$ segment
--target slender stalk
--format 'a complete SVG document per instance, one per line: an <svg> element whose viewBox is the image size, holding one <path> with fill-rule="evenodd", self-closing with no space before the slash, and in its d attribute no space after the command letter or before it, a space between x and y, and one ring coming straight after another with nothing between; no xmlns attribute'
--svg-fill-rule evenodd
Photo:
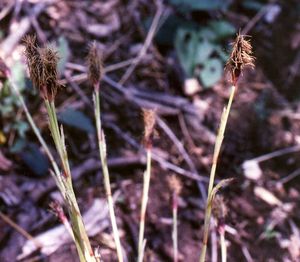
<svg viewBox="0 0 300 262"><path fill-rule="evenodd" d="M116 246L117 254L119 262L123 262L123 256L121 243L115 216L114 207L111 188L110 184L110 180L107 162L106 145L103 130L102 131L101 117L100 104L99 89L95 88L94 96L93 96L95 111L95 119L96 123L97 133L99 148L99 152L101 161L102 169L104 180L104 185L106 192L111 223L112 225L113 235Z"/></svg>
<svg viewBox="0 0 300 262"><path fill-rule="evenodd" d="M173 246L173 261L176 262L178 261L178 240L177 223L178 225L177 220L178 202L178 197L175 191L173 194L173 214L173 230L172 234Z"/></svg>
<svg viewBox="0 0 300 262"><path fill-rule="evenodd" d="M72 184L71 173L69 165L68 157L66 149L64 136L63 129L59 130L59 128L54 101L49 101L45 98L45 103L47 111L49 118L49 127L58 153L60 158L63 169L63 173L62 180L64 187L64 192L65 200L70 218L76 247L77 249L80 261L85 262L92 262L96 261L86 232L80 211L73 188Z"/></svg>
<svg viewBox="0 0 300 262"><path fill-rule="evenodd" d="M236 88L235 84L231 86L231 91L228 103L222 114L220 125L216 141L214 150L213 159L210 175L209 185L208 190L208 194L206 208L205 212L204 233L203 237L202 248L199 262L203 262L205 261L207 245L211 217L212 203L211 204L212 198L212 194L217 164L218 159L223 140L226 127L228 119L235 93Z"/></svg>
<svg viewBox="0 0 300 262"><path fill-rule="evenodd" d="M139 231L138 252L138 262L143 262L145 243L144 239L145 219L146 211L148 199L150 182L151 172L151 147L147 149L147 159L146 170L144 174L143 189L142 201L141 205L140 224Z"/></svg>
<svg viewBox="0 0 300 262"><path fill-rule="evenodd" d="M220 234L220 240L221 250L221 254L222 262L226 262L227 260L227 251L225 239L225 232L224 228L222 228Z"/></svg>

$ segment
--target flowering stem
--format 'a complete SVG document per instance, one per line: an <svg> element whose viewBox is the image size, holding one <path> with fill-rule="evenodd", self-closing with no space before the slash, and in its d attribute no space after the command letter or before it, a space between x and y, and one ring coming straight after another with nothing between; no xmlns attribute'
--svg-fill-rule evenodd
<svg viewBox="0 0 300 262"><path fill-rule="evenodd" d="M174 192L173 195L173 215L173 230L172 234L173 246L173 261L176 262L178 261L178 241L177 224L177 219L178 201L178 196L176 192Z"/></svg>
<svg viewBox="0 0 300 262"><path fill-rule="evenodd" d="M146 149L147 159L146 170L144 174L143 189L142 201L141 205L140 224L139 231L138 252L138 262L143 262L145 243L144 237L145 219L146 211L148 199L149 190L151 173L151 146Z"/></svg>
<svg viewBox="0 0 300 262"><path fill-rule="evenodd" d="M227 260L227 251L225 239L225 225L224 226L223 224L219 230L220 237L221 253L222 262L226 262Z"/></svg>
<svg viewBox="0 0 300 262"><path fill-rule="evenodd" d="M106 192L111 223L112 225L113 235L116 246L117 254L119 262L123 262L123 257L122 248L119 235L114 209L114 206L111 189L109 173L107 164L106 145L101 123L100 98L99 97L99 88L95 88L95 91L93 96L95 111L95 117L97 132L98 141L99 147L99 151L101 162L104 181L104 185Z"/></svg>
<svg viewBox="0 0 300 262"><path fill-rule="evenodd" d="M205 212L204 233L203 237L202 248L199 262L203 262L205 261L207 245L211 217L212 203L212 194L217 164L218 159L223 140L226 127L228 119L235 93L236 88L235 84L231 86L231 91L229 100L226 108L224 108L221 118L220 125L216 141L214 150L213 159L210 175L209 185L208 190L208 194L206 208Z"/></svg>
<svg viewBox="0 0 300 262"><path fill-rule="evenodd" d="M97 261L93 254L93 252L86 232L80 211L73 188L67 152L66 149L63 128L59 129L54 101L50 101L45 98L45 103L49 119L49 126L56 148L60 158L63 169L63 175L59 175L63 185L62 192L68 211L70 217L74 238L80 261L85 262L93 262Z"/></svg>

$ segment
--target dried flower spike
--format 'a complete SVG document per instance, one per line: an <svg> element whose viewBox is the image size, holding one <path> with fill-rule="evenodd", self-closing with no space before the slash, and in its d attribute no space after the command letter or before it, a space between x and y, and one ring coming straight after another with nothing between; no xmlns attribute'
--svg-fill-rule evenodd
<svg viewBox="0 0 300 262"><path fill-rule="evenodd" d="M34 86L39 89L44 100L45 99L51 101L54 99L59 85L58 80L57 65L59 58L56 50L49 46L43 48L39 48L36 42L36 36L27 36L24 38L25 48L25 56L26 56L29 69L30 77L32 81Z"/></svg>
<svg viewBox="0 0 300 262"><path fill-rule="evenodd" d="M42 72L42 64L40 55L36 41L36 37L34 36L29 36L29 35L24 37L25 51L25 55L27 59L27 62L29 70L30 77L32 81L34 86L39 89L40 87L41 78Z"/></svg>
<svg viewBox="0 0 300 262"><path fill-rule="evenodd" d="M55 97L59 86L58 79L57 65L59 59L57 51L53 48L49 46L46 47L39 50L42 64L42 72L40 84L40 88L42 96L50 101L52 101Z"/></svg>
<svg viewBox="0 0 300 262"><path fill-rule="evenodd" d="M98 47L96 42L92 42L90 46L89 51L87 58L88 66L88 77L92 84L94 85L95 89L99 89L99 83L102 77L103 71L102 60L102 56L100 51Z"/></svg>
<svg viewBox="0 0 300 262"><path fill-rule="evenodd" d="M228 69L231 74L233 84L235 85L244 67L247 66L254 68L254 59L255 59L252 55L252 47L250 41L245 39L245 36L239 33L236 38L233 44L233 47L232 52L229 59L226 64L226 69L227 71Z"/></svg>
<svg viewBox="0 0 300 262"><path fill-rule="evenodd" d="M174 175L172 176L168 179L168 183L170 188L176 195L180 195L180 193L182 189L182 185L180 180Z"/></svg>
<svg viewBox="0 0 300 262"><path fill-rule="evenodd" d="M143 110L144 128L144 143L146 148L148 148L152 146L152 138L153 136L156 119L155 120L156 114L154 110L144 109Z"/></svg>

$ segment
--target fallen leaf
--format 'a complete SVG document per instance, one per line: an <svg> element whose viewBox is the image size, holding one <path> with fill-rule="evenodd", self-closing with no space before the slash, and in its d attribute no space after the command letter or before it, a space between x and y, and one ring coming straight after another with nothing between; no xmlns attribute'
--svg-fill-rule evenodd
<svg viewBox="0 0 300 262"><path fill-rule="evenodd" d="M282 202L272 193L268 190L262 187L256 186L254 189L254 193L257 197L261 199L267 203L272 206L277 206L282 205Z"/></svg>

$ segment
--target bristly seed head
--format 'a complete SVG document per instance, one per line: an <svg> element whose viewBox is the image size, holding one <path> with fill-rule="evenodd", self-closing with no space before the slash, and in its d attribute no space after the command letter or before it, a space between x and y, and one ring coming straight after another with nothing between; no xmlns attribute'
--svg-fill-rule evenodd
<svg viewBox="0 0 300 262"><path fill-rule="evenodd" d="M244 67L247 66L254 68L254 62L255 58L252 55L252 47L250 41L245 39L245 36L238 33L238 34L233 44L233 47L229 60L227 61L225 69L229 71L231 74L232 79L232 83L235 85Z"/></svg>
<svg viewBox="0 0 300 262"><path fill-rule="evenodd" d="M102 55L96 42L95 41L90 44L89 51L87 58L88 68L88 78L97 90L99 87L99 83L101 79L103 74Z"/></svg>
<svg viewBox="0 0 300 262"><path fill-rule="evenodd" d="M29 35L24 37L25 51L25 55L27 59L27 63L29 70L30 77L33 83L33 84L36 88L40 88L41 77L42 71L42 64L40 55L36 41L36 37L34 36Z"/></svg>
<svg viewBox="0 0 300 262"><path fill-rule="evenodd" d="M142 108L143 113L144 125L144 144L146 148L151 148L152 144L152 138L154 133L154 129L156 121L156 115L155 110L143 109Z"/></svg>
<svg viewBox="0 0 300 262"><path fill-rule="evenodd" d="M57 65L59 60L58 53L53 47L47 46L47 47L40 49L40 54L43 67L41 80L40 87L43 95L50 101L52 101L55 97L59 86L58 79Z"/></svg>
<svg viewBox="0 0 300 262"><path fill-rule="evenodd" d="M49 46L42 48L38 47L35 36L27 36L24 38L25 46L25 55L27 59L27 63L29 68L30 77L32 81L34 86L40 90L40 93L43 99L53 101L56 95L58 87L60 86L58 82L57 64L59 59L57 51L53 48Z"/></svg>

